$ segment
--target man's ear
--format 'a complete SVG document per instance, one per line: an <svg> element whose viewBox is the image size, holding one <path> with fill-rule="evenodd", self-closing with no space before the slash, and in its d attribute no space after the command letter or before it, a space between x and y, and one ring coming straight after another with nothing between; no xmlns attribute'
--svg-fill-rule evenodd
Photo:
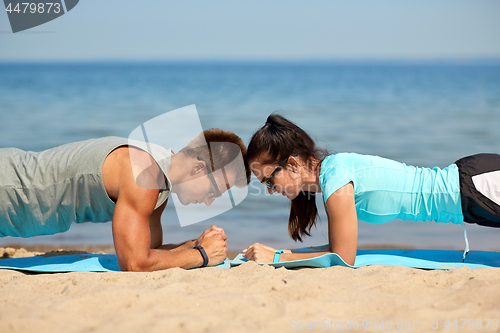
<svg viewBox="0 0 500 333"><path fill-rule="evenodd" d="M206 167L205 162L199 160L195 160L195 162L193 166L192 165L191 174L193 175L197 174L201 172L203 172L204 174Z"/></svg>

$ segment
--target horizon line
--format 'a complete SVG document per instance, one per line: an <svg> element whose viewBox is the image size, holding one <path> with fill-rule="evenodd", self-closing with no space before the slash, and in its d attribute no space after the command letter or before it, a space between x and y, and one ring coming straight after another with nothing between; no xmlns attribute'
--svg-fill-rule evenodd
<svg viewBox="0 0 500 333"><path fill-rule="evenodd" d="M184 63L189 64L216 63L221 64L225 63L229 64L248 63L267 63L274 64L279 63L288 64L311 63L325 64L329 63L376 64L448 64L452 65L469 64L483 64L500 65L500 56L496 57L445 57L423 58L397 57L384 57L342 58L338 57L326 58L140 58L136 59L130 58L100 58L78 59L0 59L0 64L103 64L140 63Z"/></svg>

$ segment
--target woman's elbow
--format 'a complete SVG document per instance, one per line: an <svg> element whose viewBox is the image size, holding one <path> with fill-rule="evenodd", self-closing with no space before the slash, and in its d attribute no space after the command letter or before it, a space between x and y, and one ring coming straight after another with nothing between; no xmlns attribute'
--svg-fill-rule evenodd
<svg viewBox="0 0 500 333"><path fill-rule="evenodd" d="M353 252L349 251L347 253L344 251L334 251L334 250L330 248L329 251L333 253L335 253L347 264L351 266L354 266L356 257L356 251Z"/></svg>
<svg viewBox="0 0 500 333"><path fill-rule="evenodd" d="M342 257L345 262L349 265L354 266L356 257L356 251L352 252L353 253L349 252L349 253L343 255Z"/></svg>
<svg viewBox="0 0 500 333"><path fill-rule="evenodd" d="M355 262L355 257L353 258L347 258L343 259L345 258L342 259L346 262L345 263L351 266L354 266Z"/></svg>

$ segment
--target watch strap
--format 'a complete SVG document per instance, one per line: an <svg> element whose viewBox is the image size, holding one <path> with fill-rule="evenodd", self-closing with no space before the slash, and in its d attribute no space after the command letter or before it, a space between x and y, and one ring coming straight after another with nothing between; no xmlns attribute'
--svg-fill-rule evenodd
<svg viewBox="0 0 500 333"><path fill-rule="evenodd" d="M201 266L202 268L207 266L209 260L207 255L203 247L199 245L196 245L194 248L198 250L202 256L204 261L202 266Z"/></svg>
<svg viewBox="0 0 500 333"><path fill-rule="evenodd" d="M283 252L283 250L277 250L275 253L273 261L273 263L275 263L279 262L280 258L280 256Z"/></svg>

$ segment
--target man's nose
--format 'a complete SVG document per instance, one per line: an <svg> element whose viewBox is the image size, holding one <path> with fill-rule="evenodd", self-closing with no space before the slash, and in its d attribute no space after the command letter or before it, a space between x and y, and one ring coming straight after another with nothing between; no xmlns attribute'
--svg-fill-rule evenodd
<svg viewBox="0 0 500 333"><path fill-rule="evenodd" d="M211 205L215 200L216 199L208 198L205 200L205 204L208 208L208 206L212 206Z"/></svg>
<svg viewBox="0 0 500 333"><path fill-rule="evenodd" d="M272 193L276 192L276 190L268 187L267 190L268 188L268 193L270 194L274 194Z"/></svg>

